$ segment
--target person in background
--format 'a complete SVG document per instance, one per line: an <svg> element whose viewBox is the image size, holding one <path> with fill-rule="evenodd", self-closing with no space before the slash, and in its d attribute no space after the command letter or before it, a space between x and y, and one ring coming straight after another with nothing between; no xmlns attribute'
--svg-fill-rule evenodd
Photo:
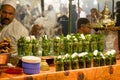
<svg viewBox="0 0 120 80"><path fill-rule="evenodd" d="M87 15L87 17L91 23L96 23L97 21L97 19L98 21L101 16L100 13L96 8L93 8L90 10L91 14Z"/></svg>
<svg viewBox="0 0 120 80"><path fill-rule="evenodd" d="M61 12L59 17L57 19L58 24L60 24L62 29L62 33L65 37L68 33L70 31L68 30L69 26L68 27L69 23L69 19L67 15L68 13L68 9L66 7L62 7L60 12Z"/></svg>
<svg viewBox="0 0 120 80"><path fill-rule="evenodd" d="M16 11L15 18L19 21L21 21L20 14L21 14L21 10L22 6L19 4L17 4L16 7Z"/></svg>
<svg viewBox="0 0 120 80"><path fill-rule="evenodd" d="M114 13L118 14L116 16L117 20L116 18L116 24L114 25L120 27L120 1L117 1L116 4L116 12ZM118 50L120 51L120 30L118 30ZM118 52L119 55L120 53L120 52ZM119 58L120 58L120 57L119 56Z"/></svg>
<svg viewBox="0 0 120 80"><path fill-rule="evenodd" d="M23 24L25 16L26 16L27 12L25 5L21 6L21 7L18 13L19 14L20 22ZM17 8L16 7L16 9L17 9Z"/></svg>
<svg viewBox="0 0 120 80"><path fill-rule="evenodd" d="M72 14L71 12L72 16L72 24L71 33L76 33L76 28L77 30L76 26L77 28L76 24L78 17L76 10L76 5L72 5Z"/></svg>
<svg viewBox="0 0 120 80"><path fill-rule="evenodd" d="M54 9L53 5L49 5L48 8L44 13L44 17L46 17L55 27L57 23L57 15L55 10Z"/></svg>
<svg viewBox="0 0 120 80"><path fill-rule="evenodd" d="M90 34L91 32L91 28L90 21L86 18L79 18L77 22L77 33L84 34Z"/></svg>
<svg viewBox="0 0 120 80"><path fill-rule="evenodd" d="M57 20L58 22L62 27L62 33L65 37L67 35L69 31L68 30L69 25L68 27L68 25L69 21L67 16L65 15L63 15L57 18L59 19Z"/></svg>
<svg viewBox="0 0 120 80"><path fill-rule="evenodd" d="M45 35L45 32L43 26L40 24L34 24L31 29L30 34L31 35L32 35L34 36L38 39L44 35Z"/></svg>
<svg viewBox="0 0 120 80"><path fill-rule="evenodd" d="M119 0L116 4L116 9L117 17L116 15L117 19L116 22L116 26L120 26L120 2Z"/></svg>
<svg viewBox="0 0 120 80"><path fill-rule="evenodd" d="M37 17L38 18L34 21L33 25L34 25L38 24L39 26L39 24L43 26L44 32L44 34L48 36L48 38L51 38L55 36L55 28L57 24L57 15L52 5L49 5L47 10L45 11L43 15L45 16Z"/></svg>
<svg viewBox="0 0 120 80"><path fill-rule="evenodd" d="M94 25L97 24L101 16L100 12L95 8L92 8L90 11L91 14L87 15L88 20L89 18L90 23ZM96 29L92 29L91 32L91 33L96 34L100 33L100 31Z"/></svg>
<svg viewBox="0 0 120 80"><path fill-rule="evenodd" d="M1 41L5 38L9 39L10 41L11 39L11 45L12 45L14 50L13 51L12 53L17 53L17 40L22 36L29 36L28 30L18 21L15 19L16 4L16 0L4 0L1 6L0 13L0 24L2 28L1 27L0 41Z"/></svg>
<svg viewBox="0 0 120 80"><path fill-rule="evenodd" d="M56 25L52 25L54 24L50 22L52 21L50 21L45 17L38 17L34 22L34 23L30 28L30 35L35 35L36 38L40 39L40 37L44 36L42 35L47 35L49 39L50 38L51 38L55 36L56 35L62 34L61 33L61 26L59 24L55 26Z"/></svg>
<svg viewBox="0 0 120 80"><path fill-rule="evenodd" d="M79 18L86 18L87 15L85 11L82 11L84 10L80 7L78 7L78 14Z"/></svg>
<svg viewBox="0 0 120 80"><path fill-rule="evenodd" d="M31 20L34 19L33 15L31 14L30 5L26 5L26 14L23 20L23 24L28 30L29 32L30 30L30 26L35 22Z"/></svg>

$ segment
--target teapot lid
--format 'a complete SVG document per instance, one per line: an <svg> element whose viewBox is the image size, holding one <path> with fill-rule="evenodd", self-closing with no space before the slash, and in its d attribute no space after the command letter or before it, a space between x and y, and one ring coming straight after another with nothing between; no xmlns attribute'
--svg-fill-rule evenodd
<svg viewBox="0 0 120 80"><path fill-rule="evenodd" d="M102 15L110 15L111 14L107 4L107 0L105 3L104 10L102 11Z"/></svg>

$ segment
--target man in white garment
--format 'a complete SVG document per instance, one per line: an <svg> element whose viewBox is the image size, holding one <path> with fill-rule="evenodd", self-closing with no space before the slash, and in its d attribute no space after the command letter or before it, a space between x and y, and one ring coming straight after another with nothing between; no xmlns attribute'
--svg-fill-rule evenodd
<svg viewBox="0 0 120 80"><path fill-rule="evenodd" d="M46 23L42 26L45 28L46 34L47 36L48 34L48 37L52 38L55 34L55 33L54 29L57 23L57 16L53 6L51 5L49 5L47 11L44 12L44 17L45 15L44 23Z"/></svg>
<svg viewBox="0 0 120 80"><path fill-rule="evenodd" d="M55 11L53 6L51 5L49 5L47 10L44 12L44 16L54 25L56 25L57 21L57 18L56 11Z"/></svg>
<svg viewBox="0 0 120 80"><path fill-rule="evenodd" d="M29 34L27 29L19 22L14 18L15 16L16 4L16 0L4 0L1 6L0 13L0 25L2 26L1 30L0 34L1 32L0 37L0 41L1 41L5 38L12 40L11 41L11 45L13 46L14 50L12 53L17 53L17 40L22 36L28 36Z"/></svg>

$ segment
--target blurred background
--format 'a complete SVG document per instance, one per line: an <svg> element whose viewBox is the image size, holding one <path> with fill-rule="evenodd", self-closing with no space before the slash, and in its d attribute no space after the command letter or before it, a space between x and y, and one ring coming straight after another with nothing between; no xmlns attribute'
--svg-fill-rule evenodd
<svg viewBox="0 0 120 80"><path fill-rule="evenodd" d="M38 8L39 12L41 12L41 3L44 3L44 10L46 10L48 6L48 5L52 4L58 14L60 12L60 8L64 6L68 8L69 6L68 7L69 3L69 0L16 0L17 4L19 4L23 6L29 5L30 6L30 10L33 10L34 8ZM96 8L100 11L102 11L104 6L104 4L106 0L74 0L72 2L72 4L75 4L76 6L80 6L85 12L89 14L90 13L90 9L94 7L95 8ZM112 12L112 8L114 7L115 9L116 3L116 2L120 0L111 0L107 0L108 2L108 6L111 12ZM4 0L0 0L0 4L2 1Z"/></svg>

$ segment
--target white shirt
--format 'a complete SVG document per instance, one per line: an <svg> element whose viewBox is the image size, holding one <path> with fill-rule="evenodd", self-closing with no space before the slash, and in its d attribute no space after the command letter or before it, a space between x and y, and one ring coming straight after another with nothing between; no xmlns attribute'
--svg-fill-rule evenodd
<svg viewBox="0 0 120 80"><path fill-rule="evenodd" d="M29 34L28 30L19 22L15 19L8 25L4 26L4 27L1 32L0 37L0 41L1 41L5 38L10 39L11 40L11 44L15 50L14 52L16 53L17 51L17 40L22 36L28 36Z"/></svg>

